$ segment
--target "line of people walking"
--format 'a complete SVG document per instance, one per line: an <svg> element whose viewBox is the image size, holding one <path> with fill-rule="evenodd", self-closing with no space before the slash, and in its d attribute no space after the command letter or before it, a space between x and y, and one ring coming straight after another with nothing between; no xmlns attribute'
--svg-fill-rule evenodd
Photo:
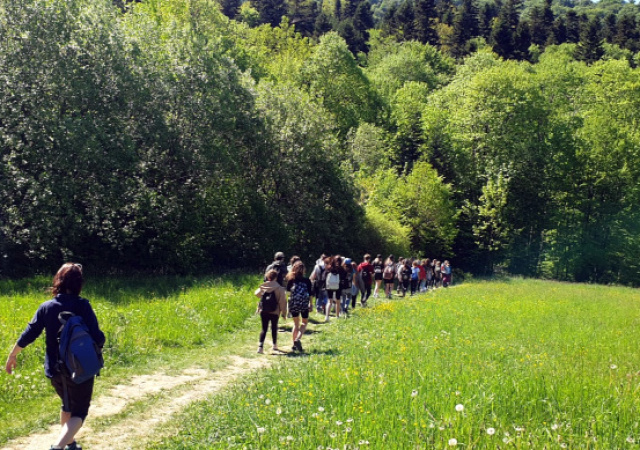
<svg viewBox="0 0 640 450"><path fill-rule="evenodd" d="M412 295L440 287L448 287L452 282L452 269L448 260L441 263L438 259L399 258L397 263L394 256L390 254L385 260L379 253L372 262L370 254L365 254L362 262L358 264L350 258L339 255L323 255L316 261L309 278L305 277L306 267L298 256L293 256L287 266L283 252L276 252L273 263L268 266L265 272L264 283L254 292L259 299L257 312L261 318L262 328L259 340L258 353L264 353L264 343L270 324L274 351L278 351L277 340L277 329L279 318L286 318L288 311L294 322L292 337L292 350L302 352L301 339L307 326L310 312L315 308L318 313L324 315L325 322L331 321L330 312L335 311L335 318L344 317L350 310L356 307L359 294L361 307L366 307L371 296L377 298L384 294L389 300L395 287L398 296L403 297L408 293Z"/></svg>

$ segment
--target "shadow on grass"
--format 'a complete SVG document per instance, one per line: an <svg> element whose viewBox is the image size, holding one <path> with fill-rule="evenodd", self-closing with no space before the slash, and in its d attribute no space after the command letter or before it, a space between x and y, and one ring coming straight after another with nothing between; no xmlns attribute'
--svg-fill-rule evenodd
<svg viewBox="0 0 640 450"><path fill-rule="evenodd" d="M274 356L284 357L291 358L298 358L314 356L336 356L340 353L334 349L319 350L315 350L313 348L309 349L305 349L305 351L301 353L301 352L290 350L281 350L277 352L272 352L271 355Z"/></svg>

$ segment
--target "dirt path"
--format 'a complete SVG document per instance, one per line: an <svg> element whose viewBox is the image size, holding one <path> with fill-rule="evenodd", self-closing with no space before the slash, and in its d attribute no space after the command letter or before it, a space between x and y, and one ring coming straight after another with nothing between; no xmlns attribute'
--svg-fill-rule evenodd
<svg viewBox="0 0 640 450"><path fill-rule="evenodd" d="M94 400L86 424L77 436L80 443L88 450L113 449L112 443L117 440L117 448L126 449L143 449L147 441L156 435L160 427L167 424L171 417L193 402L204 399L209 395L219 391L239 378L256 369L267 366L272 362L271 358L248 359L233 355L226 367L215 372L203 369L187 369L180 374L175 376L160 373L134 377L127 384L114 386L108 393ZM0 450L46 449L58 438L59 426L55 425L45 432L24 437L12 441ZM154 402L153 406L134 412L124 420L117 420L116 416L127 408L161 393L162 398ZM102 427L98 431L92 430L92 423L103 422L110 418L115 418L113 425Z"/></svg>

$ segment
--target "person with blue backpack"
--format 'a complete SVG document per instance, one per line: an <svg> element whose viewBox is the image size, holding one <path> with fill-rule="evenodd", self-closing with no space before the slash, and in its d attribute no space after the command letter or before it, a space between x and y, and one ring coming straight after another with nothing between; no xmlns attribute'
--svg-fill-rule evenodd
<svg viewBox="0 0 640 450"><path fill-rule="evenodd" d="M54 276L52 291L54 298L42 303L10 353L6 365L6 372L12 374L17 366L17 356L27 346L32 343L45 331L45 350L44 371L62 402L62 409L60 414L61 430L56 444L52 445L50 449L82 450L75 440L75 436L82 426L87 416L92 396L95 376L102 366L101 350L105 342L105 336L99 326L98 321L89 301L80 297L84 280L81 264L65 263ZM84 342L91 345L83 345L81 349L72 346L74 342Z"/></svg>

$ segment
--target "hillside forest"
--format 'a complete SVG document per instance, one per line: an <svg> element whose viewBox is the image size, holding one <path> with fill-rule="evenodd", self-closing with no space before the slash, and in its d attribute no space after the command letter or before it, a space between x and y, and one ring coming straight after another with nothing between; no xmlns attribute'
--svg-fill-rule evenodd
<svg viewBox="0 0 640 450"><path fill-rule="evenodd" d="M0 0L0 276L15 277L56 268L62 260L74 260L102 271L176 273L262 266L279 250L311 262L324 252L360 257L365 252L446 258L463 271L483 275L497 271L562 280L640 285L640 56L639 6L615 1L461 1L405 0L398 3L345 0L253 0L242 4L227 0L149 0L127 4L101 0Z"/></svg>

